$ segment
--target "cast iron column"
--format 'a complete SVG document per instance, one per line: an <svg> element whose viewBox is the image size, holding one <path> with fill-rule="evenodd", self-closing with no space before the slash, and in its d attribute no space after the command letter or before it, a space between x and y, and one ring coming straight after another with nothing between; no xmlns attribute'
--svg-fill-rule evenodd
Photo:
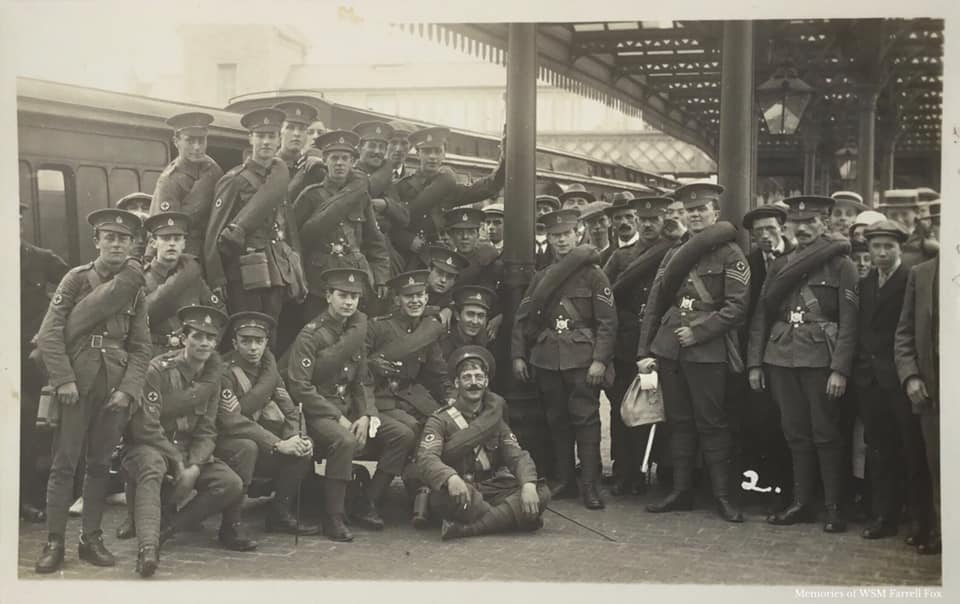
<svg viewBox="0 0 960 604"><path fill-rule="evenodd" d="M819 142L819 137L815 134L805 134L803 137L803 193L807 195L815 194L817 188L816 184L817 176L817 149Z"/></svg>
<svg viewBox="0 0 960 604"><path fill-rule="evenodd" d="M725 189L720 215L722 219L739 226L743 215L752 207L751 194L756 176L752 155L753 101L755 93L753 83L753 24L748 21L725 21L723 27L723 36L721 62L721 89L719 162L719 182ZM742 228L737 238L744 249L749 249L748 235Z"/></svg>
<svg viewBox="0 0 960 604"><path fill-rule="evenodd" d="M858 179L857 188L866 205L874 207L874 191L875 135L876 114L878 91L874 86L865 86L859 89L859 123L857 175Z"/></svg>

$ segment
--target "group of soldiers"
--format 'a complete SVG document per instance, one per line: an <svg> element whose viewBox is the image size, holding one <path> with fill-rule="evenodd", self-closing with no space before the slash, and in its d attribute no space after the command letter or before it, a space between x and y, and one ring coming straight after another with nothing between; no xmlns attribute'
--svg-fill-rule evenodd
<svg viewBox="0 0 960 604"><path fill-rule="evenodd" d="M138 539L137 571L146 578L157 570L160 549L176 534L220 513L219 543L234 551L255 549L240 520L244 496L256 476L271 479L273 493L265 530L351 541L353 524L383 530L381 510L393 479L402 478L413 525L424 529L439 520L443 539L514 530L535 531L551 498L580 497L586 509L602 509L600 391L610 399L614 495L638 494L646 482L640 465L649 427L626 427L619 406L638 373L658 372L669 444L659 460L671 470L671 491L650 512L690 509L701 458L723 519L742 522L736 495L736 457L747 438L733 431L730 402L750 400L761 416L780 415L783 429L765 420L755 440L770 452L785 437L793 458L791 504L768 519L776 525L814 520L818 466L827 510L826 531L843 531L842 502L851 429L844 411L854 394L866 429L875 518L863 535L872 538L896 533L902 492L910 493L911 542L923 551L939 551L936 344L935 255L939 213L922 217L918 191L889 191L881 216L851 193L795 197L750 211L742 221L756 245L747 256L736 243L737 227L718 220L723 188L709 183L688 183L667 196L616 195L606 203L579 185L536 195L535 273L510 325L503 325L503 203L477 204L497 198L505 177L502 157L494 173L467 186L443 163L448 130L382 122L363 122L351 130L326 131L310 104L290 102L246 113L240 121L249 132L250 157L226 173L205 152L210 115L189 112L169 119L178 156L163 172L152 195L137 192L88 217L99 257L71 270L51 252L22 243L24 395L21 495L25 516L48 523L48 539L35 570L52 573L64 565L67 517L82 456L83 505L78 557L95 565L116 564L103 542L101 523L113 459L119 460L129 516L117 536ZM490 388L498 368L491 350L496 339L505 340L511 378L535 385L552 447L536 463L509 426L506 401ZM39 509L30 448L37 415L55 428L44 512ZM324 460L322 529L294 514L301 482L314 473L314 460ZM357 497L347 497L357 459L376 461L376 470ZM405 162L413 147L420 167L411 173ZM45 285L59 284L48 304Z"/></svg>

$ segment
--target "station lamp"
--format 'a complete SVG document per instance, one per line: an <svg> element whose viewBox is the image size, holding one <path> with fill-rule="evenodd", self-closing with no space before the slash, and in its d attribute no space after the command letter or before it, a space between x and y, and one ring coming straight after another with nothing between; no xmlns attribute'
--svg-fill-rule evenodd
<svg viewBox="0 0 960 604"><path fill-rule="evenodd" d="M835 164L842 180L847 181L856 180L857 176L857 170L858 148L854 140L850 137L846 142L835 154Z"/></svg>
<svg viewBox="0 0 960 604"><path fill-rule="evenodd" d="M778 67L768 80L759 85L757 89L757 100L770 134L775 136L792 135L797 131L804 113L814 96L814 89L797 76L797 70L787 63Z"/></svg>

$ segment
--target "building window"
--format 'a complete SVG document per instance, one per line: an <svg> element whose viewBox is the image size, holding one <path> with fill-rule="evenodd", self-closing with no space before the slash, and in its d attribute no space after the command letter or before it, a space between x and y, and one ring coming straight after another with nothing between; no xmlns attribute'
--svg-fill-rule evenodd
<svg viewBox="0 0 960 604"><path fill-rule="evenodd" d="M102 168L91 166L80 166L77 171L77 212L78 222L84 226L80 228L79 247L79 257L81 262L91 261L96 255L96 250L93 244L93 230L85 224L89 213L109 206L106 171Z"/></svg>
<svg viewBox="0 0 960 604"><path fill-rule="evenodd" d="M237 63L221 63L217 65L217 92L219 101L226 106L230 99L236 96L237 84Z"/></svg>
<svg viewBox="0 0 960 604"><path fill-rule="evenodd" d="M43 225L37 244L41 246L52 250L63 258L70 258L69 231L67 193L67 175L63 169L53 168L42 168L37 171L38 203L38 218L39 224Z"/></svg>
<svg viewBox="0 0 960 604"><path fill-rule="evenodd" d="M115 168L111 170L109 178L109 190L112 204L116 204L119 199L131 193L140 192L139 185L139 177L135 170L119 168ZM153 191L145 191L149 194Z"/></svg>

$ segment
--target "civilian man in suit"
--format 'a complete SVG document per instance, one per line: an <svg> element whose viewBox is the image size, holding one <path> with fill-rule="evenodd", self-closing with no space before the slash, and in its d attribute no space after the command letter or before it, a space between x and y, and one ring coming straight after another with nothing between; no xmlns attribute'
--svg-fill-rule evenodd
<svg viewBox="0 0 960 604"><path fill-rule="evenodd" d="M535 269L540 270L552 264L556 256L555 252L548 242L545 225L539 222L539 218L546 214L560 209L560 200L555 196L546 194L536 195L535 201L536 205L536 217L538 221L536 224L535 243Z"/></svg>
<svg viewBox="0 0 960 604"><path fill-rule="evenodd" d="M894 340L894 357L898 376L915 413L919 415L930 476L933 511L930 534L917 541L914 535L908 535L908 543L917 547L920 554L936 554L941 552L940 521L939 383L939 330L938 279L939 259L935 258L911 268L906 284L903 305Z"/></svg>

